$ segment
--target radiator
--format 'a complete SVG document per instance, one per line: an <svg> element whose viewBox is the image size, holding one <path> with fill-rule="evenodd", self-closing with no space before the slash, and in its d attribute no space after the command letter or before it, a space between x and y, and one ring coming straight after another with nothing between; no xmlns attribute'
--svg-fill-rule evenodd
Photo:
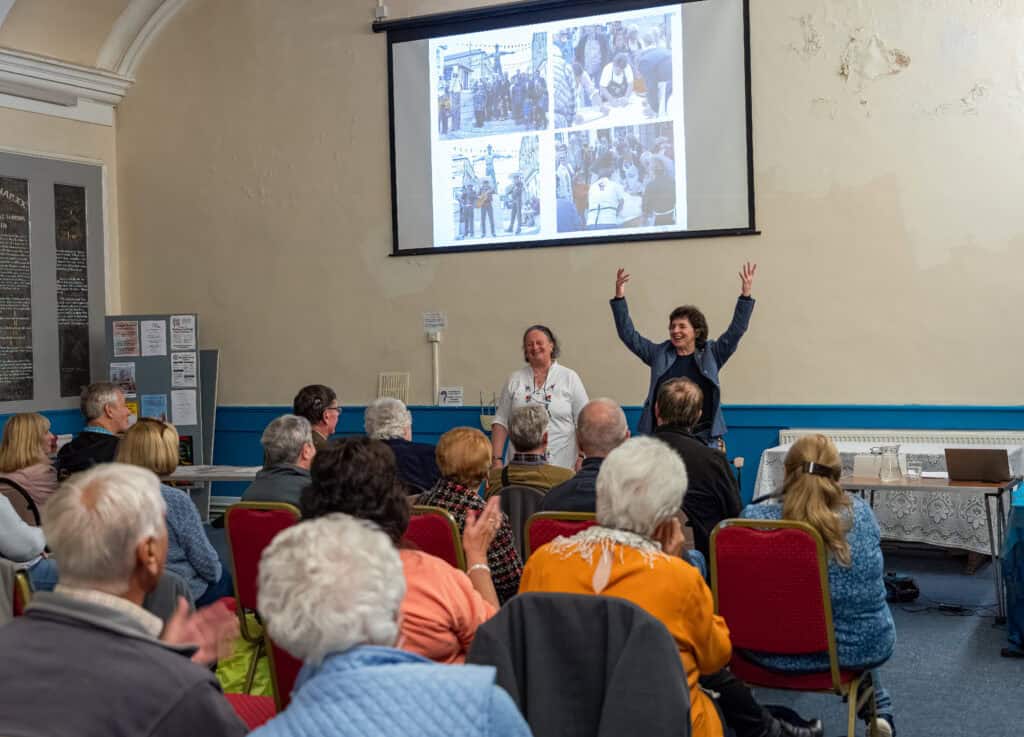
<svg viewBox="0 0 1024 737"><path fill-rule="evenodd" d="M818 433L827 436L834 442L856 442L886 444L909 444L913 443L947 445L973 445L985 447L1008 445L1024 445L1024 431L924 430L902 429L823 429L791 428L779 430L779 444L788 444L805 435Z"/></svg>

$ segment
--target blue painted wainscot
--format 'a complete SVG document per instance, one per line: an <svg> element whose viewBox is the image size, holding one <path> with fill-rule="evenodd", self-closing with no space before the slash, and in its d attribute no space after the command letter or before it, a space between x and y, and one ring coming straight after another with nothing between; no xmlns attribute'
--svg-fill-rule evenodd
<svg viewBox="0 0 1024 737"><path fill-rule="evenodd" d="M724 409L729 431L726 437L729 458L744 456L746 463L741 476L744 501L751 499L758 462L763 451L777 444L779 430L792 427L987 430L1024 430L1024 406L864 405L726 405ZM228 465L260 465L262 457L260 436L264 428L273 418L290 411L288 406L220 406L217 411L214 463ZM414 440L434 444L445 431L457 426L480 427L480 408L473 406L457 408L446 407L412 406ZM50 419L54 433L76 433L84 423L77 410L66 409L43 412ZM338 425L337 436L360 435L363 431L363 406L344 406ZM641 409L635 406L625 408L631 427L636 427ZM225 484L218 484L217 494L229 495L236 492ZM1 426L9 415L0 415Z"/></svg>

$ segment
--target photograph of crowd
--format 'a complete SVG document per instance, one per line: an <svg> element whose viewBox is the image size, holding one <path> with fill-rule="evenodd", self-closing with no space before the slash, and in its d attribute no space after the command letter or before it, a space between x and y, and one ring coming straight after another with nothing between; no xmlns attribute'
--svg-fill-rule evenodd
<svg viewBox="0 0 1024 737"><path fill-rule="evenodd" d="M507 137L486 143L461 143L452 147L451 162L451 174L453 209L453 239L459 241L515 235L534 235L539 232L540 220L538 136L532 135L518 139Z"/></svg>
<svg viewBox="0 0 1024 737"><path fill-rule="evenodd" d="M548 48L547 34L541 32L516 34L505 31L449 38L434 47L439 75L437 83L437 118L438 135L441 140L453 140L548 128L549 91L546 76Z"/></svg>
<svg viewBox="0 0 1024 737"><path fill-rule="evenodd" d="M672 24L676 17L672 14L658 14L602 23L564 28L554 32L550 76L554 92L553 110L555 128L565 128L606 119L611 126L639 122L649 119L663 119L669 116L673 92Z"/></svg>
<svg viewBox="0 0 1024 737"><path fill-rule="evenodd" d="M555 182L558 233L615 228L677 225L676 173L672 122L555 133Z"/></svg>

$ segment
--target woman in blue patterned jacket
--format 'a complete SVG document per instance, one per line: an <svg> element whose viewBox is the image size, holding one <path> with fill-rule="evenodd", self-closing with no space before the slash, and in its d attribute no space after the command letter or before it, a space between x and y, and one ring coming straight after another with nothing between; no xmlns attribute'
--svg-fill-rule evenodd
<svg viewBox="0 0 1024 737"><path fill-rule="evenodd" d="M895 640L895 627L886 599L883 556L880 546L880 531L872 510L861 498L846 494L838 483L841 470L840 456L833 442L822 434L804 436L794 443L784 462L785 474L780 503L760 503L747 506L742 513L743 517L753 519L783 519L805 522L819 532L829 554L829 581L837 650L841 668L873 670L878 717L875 725L881 737L891 737L895 732L891 698L878 679L878 668L892 656ZM792 672L826 672L829 667L827 654L799 656L772 656L747 653L749 657L765 667Z"/></svg>

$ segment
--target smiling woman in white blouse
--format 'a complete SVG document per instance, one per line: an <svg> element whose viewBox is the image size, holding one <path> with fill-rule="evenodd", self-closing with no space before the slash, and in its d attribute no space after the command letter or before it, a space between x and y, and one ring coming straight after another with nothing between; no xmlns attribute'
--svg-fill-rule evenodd
<svg viewBox="0 0 1024 737"><path fill-rule="evenodd" d="M494 464L497 468L502 465L511 413L514 408L536 404L546 407L549 416L547 458L549 463L571 469L575 467L578 452L575 433L576 418L589 399L578 373L556 362L560 352L557 339L549 327L534 324L525 331L522 344L526 366L514 372L505 383L500 396L492 429L492 440Z"/></svg>

